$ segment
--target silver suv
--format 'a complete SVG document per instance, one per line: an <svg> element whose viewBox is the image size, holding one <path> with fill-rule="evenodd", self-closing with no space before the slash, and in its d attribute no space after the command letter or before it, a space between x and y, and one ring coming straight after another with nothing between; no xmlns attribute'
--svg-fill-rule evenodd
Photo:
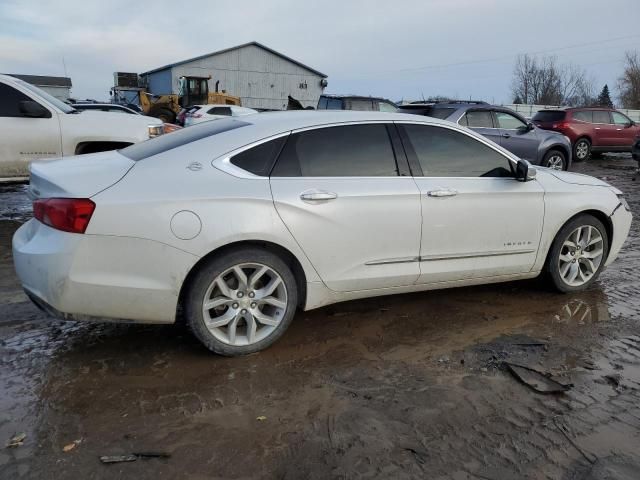
<svg viewBox="0 0 640 480"><path fill-rule="evenodd" d="M571 165L571 143L567 137L558 133L540 129L515 112L507 108L491 105L485 102L477 101L448 101L444 102L422 102L398 106L401 113L412 113L447 120L472 129L523 159L527 160L533 164L560 170L568 170Z"/></svg>

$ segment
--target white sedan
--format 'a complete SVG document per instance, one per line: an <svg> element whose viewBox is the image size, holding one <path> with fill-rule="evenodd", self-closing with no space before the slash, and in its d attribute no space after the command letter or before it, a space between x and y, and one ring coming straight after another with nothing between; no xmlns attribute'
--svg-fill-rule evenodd
<svg viewBox="0 0 640 480"><path fill-rule="evenodd" d="M208 105L196 105L188 109L186 113L184 122L185 126L189 126L199 123L231 117L239 117L259 113L258 111L250 108L232 105L216 104L210 104Z"/></svg>
<svg viewBox="0 0 640 480"><path fill-rule="evenodd" d="M44 310L60 318L93 320L114 319L152 323L173 323L181 311L195 334L212 351L225 355L249 354L269 346L285 332L299 307L306 310L341 301L373 296L524 279L546 274L550 285L562 292L580 291L593 283L604 267L614 261L630 230L631 214L621 192L597 178L532 166L476 133L452 123L431 118L391 113L298 111L270 113L205 123L113 152L32 164L30 190L35 217L20 228L12 239L16 271L29 297Z"/></svg>

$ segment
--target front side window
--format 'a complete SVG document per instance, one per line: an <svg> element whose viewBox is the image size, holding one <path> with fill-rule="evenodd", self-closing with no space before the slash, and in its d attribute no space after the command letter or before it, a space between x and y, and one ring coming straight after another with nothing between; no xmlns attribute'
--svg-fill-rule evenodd
<svg viewBox="0 0 640 480"><path fill-rule="evenodd" d="M394 154L385 124L368 124L366 125L348 125L323 128L297 133L290 136L282 152L272 173L273 177L290 177L294 176L313 177L349 177L398 176Z"/></svg>
<svg viewBox="0 0 640 480"><path fill-rule="evenodd" d="M630 123L630 119L624 115L618 112L611 112L612 120L613 118L613 123L617 125L627 125Z"/></svg>
<svg viewBox="0 0 640 480"><path fill-rule="evenodd" d="M32 99L21 92L6 84L0 83L0 117L23 117L23 115L20 111L20 101L29 101Z"/></svg>
<svg viewBox="0 0 640 480"><path fill-rule="evenodd" d="M610 124L611 122L610 116L608 111L604 111L594 110L593 113L593 123L600 124Z"/></svg>
<svg viewBox="0 0 640 480"><path fill-rule="evenodd" d="M378 111L383 112L394 113L398 111L398 110L396 106L386 102L382 101L380 101L378 107Z"/></svg>
<svg viewBox="0 0 640 480"><path fill-rule="evenodd" d="M491 111L467 111L465 115L460 119L460 124L472 128L494 128L494 126Z"/></svg>
<svg viewBox="0 0 640 480"><path fill-rule="evenodd" d="M479 141L467 135L457 131L441 127L411 124L403 125L406 136L421 167L424 176L433 177L512 177L511 162L503 155Z"/></svg>
<svg viewBox="0 0 640 480"><path fill-rule="evenodd" d="M579 121L590 123L593 123L593 112L591 111L578 111L573 113L573 119Z"/></svg>
<svg viewBox="0 0 640 480"><path fill-rule="evenodd" d="M521 128L526 128L526 124L516 117L508 113L504 112L497 111L496 116L498 123L499 128L503 129L507 129L514 130Z"/></svg>

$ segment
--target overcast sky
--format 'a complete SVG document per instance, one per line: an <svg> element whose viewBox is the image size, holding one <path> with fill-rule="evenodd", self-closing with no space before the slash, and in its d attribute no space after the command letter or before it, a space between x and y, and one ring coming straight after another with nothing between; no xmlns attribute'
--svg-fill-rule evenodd
<svg viewBox="0 0 640 480"><path fill-rule="evenodd" d="M67 73L73 80L72 94L77 98L107 99L115 71L141 72L166 64L255 40L329 75L327 92L378 95L394 100L443 95L509 103L514 57L521 52L556 55L560 61L583 66L594 79L598 90L607 82L617 96L615 85L622 68L624 50L640 49L640 0L398 0L394 1L354 0L311 2L300 0L188 1L102 0L0 0L0 72L61 76Z"/></svg>

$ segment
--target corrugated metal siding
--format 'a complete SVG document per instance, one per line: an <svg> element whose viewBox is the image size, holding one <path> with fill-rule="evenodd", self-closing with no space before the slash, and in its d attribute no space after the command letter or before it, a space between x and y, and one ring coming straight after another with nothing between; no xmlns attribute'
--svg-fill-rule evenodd
<svg viewBox="0 0 640 480"><path fill-rule="evenodd" d="M224 89L230 94L241 97L242 105L251 108L281 110L286 108L288 94L300 101L303 105L316 107L319 97L323 90L320 84L321 77L304 68L254 45L249 45L244 47L173 67L171 78L173 91L177 93L179 76L211 76L209 83L210 92L214 90L216 81L220 79L220 89ZM307 89L299 88L301 83L306 83Z"/></svg>

